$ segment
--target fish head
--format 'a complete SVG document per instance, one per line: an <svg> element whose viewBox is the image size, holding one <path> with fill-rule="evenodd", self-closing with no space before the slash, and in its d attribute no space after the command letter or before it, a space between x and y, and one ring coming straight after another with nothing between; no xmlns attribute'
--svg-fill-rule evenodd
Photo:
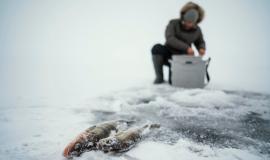
<svg viewBox="0 0 270 160"><path fill-rule="evenodd" d="M84 132L79 135L70 143L66 146L63 152L63 156L68 158L69 157L78 156L82 153L87 150L94 150L96 148L95 143L97 138L89 133Z"/></svg>

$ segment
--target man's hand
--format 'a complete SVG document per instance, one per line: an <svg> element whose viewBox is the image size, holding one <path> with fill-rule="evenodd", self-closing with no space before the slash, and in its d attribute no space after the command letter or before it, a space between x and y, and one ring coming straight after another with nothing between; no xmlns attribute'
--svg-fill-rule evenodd
<svg viewBox="0 0 270 160"><path fill-rule="evenodd" d="M194 56L194 52L192 48L190 46L187 50L187 54L190 56Z"/></svg>
<svg viewBox="0 0 270 160"><path fill-rule="evenodd" d="M199 49L199 54L200 56L204 56L205 54L205 50L206 49L203 48Z"/></svg>

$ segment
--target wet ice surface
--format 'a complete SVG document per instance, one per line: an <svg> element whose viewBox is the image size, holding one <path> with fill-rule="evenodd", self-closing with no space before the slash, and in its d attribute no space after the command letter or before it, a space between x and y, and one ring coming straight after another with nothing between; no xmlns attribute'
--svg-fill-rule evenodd
<svg viewBox="0 0 270 160"><path fill-rule="evenodd" d="M60 107L58 106L36 106L21 108L10 108L2 109L0 120L0 132L1 136L0 151L0 159L64 159L61 155L63 149L66 144L80 132L93 124L109 120L122 119L133 120L137 122L132 126L139 126L146 123L157 123L161 124L161 129L150 130L143 135L142 141L129 151L121 154L106 154L99 151L88 152L77 158L82 160L95 159L139 160L162 159L174 160L183 159L253 159L270 159L270 95L257 93L237 91L227 91L207 89L194 89L188 90L176 88L165 85L158 86L145 86L112 93L92 99L88 99L85 105Z"/></svg>
<svg viewBox="0 0 270 160"><path fill-rule="evenodd" d="M148 122L155 123L160 123L162 127L159 130L153 131L146 135L143 141L147 141L174 146L181 145L181 140L187 142L193 143L197 145L202 145L211 149L219 149L224 151L230 149L237 151L244 151L249 154L252 153L262 159L270 155L270 96L262 94L245 92L212 90L206 89L204 90L200 89L186 90L163 86L144 88L136 88L123 92L118 92L111 95L104 96L97 99L97 103L90 105L93 110L91 112L97 121L101 121L113 119L129 119L134 120L139 124ZM192 148L191 144L190 152L199 155L203 152L203 149ZM246 159L245 154L237 157ZM139 144L138 149L142 146Z"/></svg>

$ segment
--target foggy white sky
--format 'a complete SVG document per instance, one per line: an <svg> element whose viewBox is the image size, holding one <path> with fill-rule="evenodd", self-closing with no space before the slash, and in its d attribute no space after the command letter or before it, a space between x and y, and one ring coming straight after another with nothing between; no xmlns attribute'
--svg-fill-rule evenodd
<svg viewBox="0 0 270 160"><path fill-rule="evenodd" d="M1 106L15 105L23 99L34 104L46 99L67 101L75 97L80 98L94 96L113 90L145 84L151 84L154 78L154 74L151 60L150 49L156 43L164 43L164 29L171 18L178 18L180 7L189 1L171 0L138 0L134 1L122 0L107 1L103 0L48 0L44 1L38 0L0 0L0 88ZM270 17L270 2L266 0L216 0L196 0L206 10L206 17L201 25L207 45L207 56L213 57L210 68L212 79L210 87L215 88L236 89L270 93L269 59Z"/></svg>

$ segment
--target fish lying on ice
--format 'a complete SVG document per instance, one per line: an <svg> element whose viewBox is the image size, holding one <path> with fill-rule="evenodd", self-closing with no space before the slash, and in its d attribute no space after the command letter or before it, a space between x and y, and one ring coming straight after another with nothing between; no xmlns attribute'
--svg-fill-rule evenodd
<svg viewBox="0 0 270 160"><path fill-rule="evenodd" d="M97 148L97 142L101 139L108 137L109 137L112 131L117 131L120 124L126 123L127 124L131 123L133 121L118 120L116 121L107 122L95 125L87 129L83 132L81 133L73 140L66 146L63 152L63 156L69 158L67 157L78 156L81 154L86 151L96 150Z"/></svg>
<svg viewBox="0 0 270 160"><path fill-rule="evenodd" d="M138 128L134 128L123 131L118 133L113 136L106 138L100 140L97 144L98 149L103 151L106 152L122 152L130 150L133 147L141 140L143 134L142 134L145 129L159 128L161 126L158 124L154 124L150 125L146 125L142 127Z"/></svg>

